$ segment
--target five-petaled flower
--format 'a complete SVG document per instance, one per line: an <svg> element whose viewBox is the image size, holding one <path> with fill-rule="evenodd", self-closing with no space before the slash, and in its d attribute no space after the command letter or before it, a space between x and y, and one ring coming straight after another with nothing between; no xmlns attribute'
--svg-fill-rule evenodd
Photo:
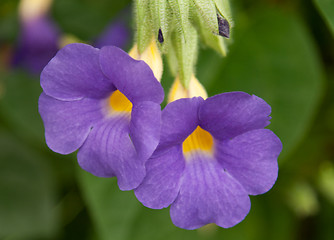
<svg viewBox="0 0 334 240"><path fill-rule="evenodd" d="M162 112L161 138L158 147L146 164L147 174L142 183L135 191L137 198L147 207L158 209L167 207L171 204L170 212L172 221L176 226L187 229L196 229L211 222L225 228L231 227L243 220L250 210L250 200L248 195L262 194L270 189L276 181L278 172L277 158L282 148L279 138L271 131L263 128L269 124L271 108L265 101L257 97L241 92L233 92L216 95L205 100L200 97L182 99L169 103Z"/></svg>
<svg viewBox="0 0 334 240"><path fill-rule="evenodd" d="M155 150L159 142L161 118L161 110L160 105L164 97L164 93L160 83L156 79L152 71L145 62L135 60L120 49L112 46L104 47L100 50L84 44L70 44L60 50L44 69L41 75L41 84L43 91L39 100L39 111L44 122L46 141L48 145L53 151L63 154L68 154L79 149L77 157L80 166L95 175L102 177L117 177L120 189L128 190L138 187L145 175L145 163Z"/></svg>

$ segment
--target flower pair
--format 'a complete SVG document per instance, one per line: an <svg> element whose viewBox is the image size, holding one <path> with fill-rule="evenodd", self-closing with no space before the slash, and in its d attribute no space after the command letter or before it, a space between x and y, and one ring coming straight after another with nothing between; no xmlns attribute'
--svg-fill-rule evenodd
<svg viewBox="0 0 334 240"><path fill-rule="evenodd" d="M82 168L99 177L117 177L120 189L125 190L135 189L136 196L146 206L152 208L161 208L171 206L171 217L175 225L188 229L194 229L213 222L222 227L230 227L241 221L248 213L250 206L249 195L261 194L269 190L277 178L277 158L281 150L281 142L271 131L263 128L269 124L270 106L261 99L241 92L224 93L204 100L200 97L180 99L169 103L161 113L160 105L164 97L163 89L146 63L132 59L128 54L117 48L110 46L97 49L85 44L71 44L59 51L42 72L41 81L43 92L39 101L39 110L45 124L46 140L49 147L56 152L67 154L78 149L78 162Z"/></svg>

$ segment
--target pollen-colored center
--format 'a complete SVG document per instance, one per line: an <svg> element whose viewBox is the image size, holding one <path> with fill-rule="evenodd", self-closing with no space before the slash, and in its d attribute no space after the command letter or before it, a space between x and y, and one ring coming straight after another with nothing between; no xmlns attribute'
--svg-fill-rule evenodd
<svg viewBox="0 0 334 240"><path fill-rule="evenodd" d="M183 152L186 156L191 153L195 151L199 151L211 154L213 153L213 138L210 133L206 131L199 126L186 138L186 139L183 143L182 148L183 146Z"/></svg>
<svg viewBox="0 0 334 240"><path fill-rule="evenodd" d="M132 109L132 104L125 95L118 90L117 90L113 92L109 98L109 102L108 100L109 106L112 110L112 111L121 112L125 112L130 113Z"/></svg>

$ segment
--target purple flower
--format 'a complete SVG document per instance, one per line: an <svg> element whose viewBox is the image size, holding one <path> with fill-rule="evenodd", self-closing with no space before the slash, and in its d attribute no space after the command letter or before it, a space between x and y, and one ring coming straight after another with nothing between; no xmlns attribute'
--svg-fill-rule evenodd
<svg viewBox="0 0 334 240"><path fill-rule="evenodd" d="M128 27L123 21L119 20L114 22L113 22L109 25L107 27L101 35L96 41L94 45L98 48L102 48L103 46L112 45L122 48L126 47L127 44L130 38L130 32Z"/></svg>
<svg viewBox="0 0 334 240"><path fill-rule="evenodd" d="M54 24L47 16L42 16L37 18L22 21L21 26L21 30L18 45L14 57L13 61L13 65L23 67L29 71L34 74L40 74L42 70L50 60L56 53L58 49L59 32L57 28Z"/></svg>
<svg viewBox="0 0 334 240"><path fill-rule="evenodd" d="M160 117L161 113L160 104L164 97L163 89L151 70L145 62L135 60L120 49L112 46L104 47L101 50L85 44L69 44L58 52L44 69L41 75L41 84L43 91L39 100L39 111L44 122L46 141L48 145L53 151L63 154L68 154L79 149L77 157L80 166L87 171L97 176L104 177L117 177L120 189L129 190L137 187L145 175L145 163L152 154L159 142L160 130Z"/></svg>
<svg viewBox="0 0 334 240"><path fill-rule="evenodd" d="M263 128L269 124L271 108L266 102L259 98L242 92L232 92L217 95L204 100L200 97L194 98L185 98L169 103L162 113L161 139L158 147L146 164L147 174L142 183L135 191L137 198L147 207L158 209L167 207L171 205L170 211L171 219L176 226L187 229L195 229L212 222L224 228L231 227L243 220L250 210L250 200L248 195L255 195L264 193L270 189L276 181L278 172L277 158L282 148L280 140L272 131Z"/></svg>

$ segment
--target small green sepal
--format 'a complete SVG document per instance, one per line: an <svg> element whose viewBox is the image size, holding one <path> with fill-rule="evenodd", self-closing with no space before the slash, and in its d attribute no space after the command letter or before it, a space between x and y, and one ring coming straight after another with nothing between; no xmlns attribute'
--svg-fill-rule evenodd
<svg viewBox="0 0 334 240"><path fill-rule="evenodd" d="M144 51L152 40L153 32L153 31L150 8L150 0L136 0L135 3L136 26L137 30L136 35L138 50L140 54L144 52Z"/></svg>
<svg viewBox="0 0 334 240"><path fill-rule="evenodd" d="M172 37L173 47L174 47L177 60L178 64L178 74L181 84L187 89L189 82L194 71L194 66L197 60L198 52L198 36L197 32L193 26L188 22L188 26L184 26L187 28L186 35L183 35L182 32L175 31Z"/></svg>
<svg viewBox="0 0 334 240"><path fill-rule="evenodd" d="M217 16L217 11L215 3L213 1L203 0L193 0L197 13L196 15L203 19L208 29L210 29L212 33L217 34L219 34L219 26Z"/></svg>

